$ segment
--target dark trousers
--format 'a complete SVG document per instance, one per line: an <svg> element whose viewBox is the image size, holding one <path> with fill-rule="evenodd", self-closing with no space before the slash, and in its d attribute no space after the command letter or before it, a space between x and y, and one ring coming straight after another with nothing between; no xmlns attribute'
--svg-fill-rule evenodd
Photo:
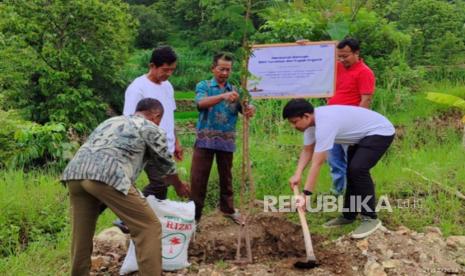
<svg viewBox="0 0 465 276"><path fill-rule="evenodd" d="M233 153L231 152L200 148L195 147L193 154L191 168L191 198L194 202L196 207L195 214L196 221L200 219L204 205L207 190L207 186L214 156L216 157L217 169L218 169L220 186L220 199L219 206L221 211L228 214L234 213L232 178Z"/></svg>
<svg viewBox="0 0 465 276"><path fill-rule="evenodd" d="M343 212L343 216L348 219L355 219L358 212L365 216L373 218L378 218L375 209L376 205L375 194L375 187L370 174L370 169L374 167L388 149L394 139L394 135L388 136L373 135L365 137L357 144L353 145L348 148L347 184L344 200L344 209L350 209L349 211ZM369 198L367 205L370 208L365 208L362 204L360 210L356 209L358 202L363 202L368 196Z"/></svg>
<svg viewBox="0 0 465 276"><path fill-rule="evenodd" d="M157 170L154 164L150 162L148 162L145 167L144 169L147 175L149 180L149 184L142 190L144 196L154 195L157 199L165 200L167 197L168 188L168 184L165 183L163 179L157 171Z"/></svg>

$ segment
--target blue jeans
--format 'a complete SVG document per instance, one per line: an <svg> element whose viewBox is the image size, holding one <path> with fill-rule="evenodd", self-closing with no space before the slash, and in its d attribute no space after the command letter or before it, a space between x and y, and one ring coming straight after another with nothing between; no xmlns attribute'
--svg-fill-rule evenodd
<svg viewBox="0 0 465 276"><path fill-rule="evenodd" d="M329 151L328 158L328 163L330 167L330 170L333 181L333 185L332 192L338 195L342 195L346 187L346 183L347 155L348 145L334 144L333 148Z"/></svg>

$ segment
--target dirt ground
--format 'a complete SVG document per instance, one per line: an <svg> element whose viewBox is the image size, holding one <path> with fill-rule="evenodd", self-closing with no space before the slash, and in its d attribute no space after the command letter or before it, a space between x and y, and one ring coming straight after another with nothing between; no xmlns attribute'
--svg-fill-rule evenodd
<svg viewBox="0 0 465 276"><path fill-rule="evenodd" d="M235 266L233 262L236 252L238 235L240 227L223 218L218 214L214 214L204 219L199 226L200 230L189 250L190 261L196 264L200 264L198 273L204 264L214 264L221 260L231 260L228 264L229 269L221 273L227 273L231 270L230 275L234 275L238 272L251 273L255 275L305 275L307 271L301 272L293 268L293 263L306 257L301 226L290 222L280 214L260 213L251 218L251 224L248 225L253 257L253 264L245 266ZM320 236L313 235L312 239L315 252L318 252L318 261L320 265L314 272L321 272L337 274L350 269L350 263L357 262L356 256L345 256L343 251ZM244 249L241 256L247 256Z"/></svg>
<svg viewBox="0 0 465 276"><path fill-rule="evenodd" d="M293 269L294 261L303 260L305 250L300 226L289 221L283 215L267 213L257 213L248 225L252 247L253 263L245 265L234 264L239 226L215 213L203 218L189 248L189 260L191 266L180 271L165 273L164 275L284 275L364 275L368 276L399 275L465 275L465 236L452 236L445 239L438 228L427 227L423 233L418 233L404 227L393 230L382 228L364 240L354 240L346 235L334 241L318 235L312 235L313 246L320 267L305 271ZM96 236L93 263L93 275L117 275L127 249L127 236L120 233L120 239L115 237L119 235L114 231L114 238Z"/></svg>

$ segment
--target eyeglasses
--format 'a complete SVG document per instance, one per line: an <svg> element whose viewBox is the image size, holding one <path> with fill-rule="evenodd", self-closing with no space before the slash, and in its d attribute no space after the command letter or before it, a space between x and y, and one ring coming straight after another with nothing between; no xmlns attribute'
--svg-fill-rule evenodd
<svg viewBox="0 0 465 276"><path fill-rule="evenodd" d="M341 56L337 56L337 59L342 60L348 59L349 57L353 55L354 54L348 54L350 55Z"/></svg>
<svg viewBox="0 0 465 276"><path fill-rule="evenodd" d="M352 55L354 55L354 53L351 53L343 56L339 56L338 54L337 59L342 60L346 60L347 59Z"/></svg>

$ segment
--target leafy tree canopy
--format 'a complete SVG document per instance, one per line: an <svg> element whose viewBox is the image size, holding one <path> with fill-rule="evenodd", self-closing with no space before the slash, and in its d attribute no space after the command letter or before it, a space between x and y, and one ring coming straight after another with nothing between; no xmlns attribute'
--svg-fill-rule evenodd
<svg viewBox="0 0 465 276"><path fill-rule="evenodd" d="M0 4L0 56L1 62L0 90L4 97L3 107L21 109L25 118L41 123L52 122L60 122L81 132L89 130L105 117L105 112L108 105L119 91L118 87L124 86L118 74L125 62L133 40L136 23L129 14L128 5L116 0L81 0L67 1L63 0L51 1L43 0L21 1L7 0Z"/></svg>

